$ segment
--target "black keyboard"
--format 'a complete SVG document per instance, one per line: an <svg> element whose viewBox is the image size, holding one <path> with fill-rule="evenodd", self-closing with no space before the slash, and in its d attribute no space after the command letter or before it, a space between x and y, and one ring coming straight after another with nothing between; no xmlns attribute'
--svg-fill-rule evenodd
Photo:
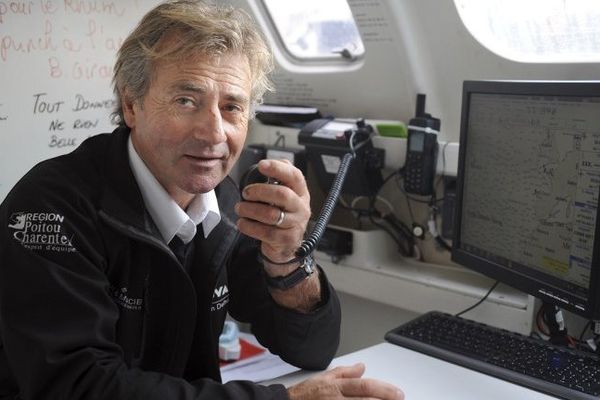
<svg viewBox="0 0 600 400"><path fill-rule="evenodd" d="M594 354L553 345L546 341L533 338L440 312L430 312L386 333L385 338L389 342L533 389L558 397L571 400L598 400L600 395L600 358Z"/></svg>

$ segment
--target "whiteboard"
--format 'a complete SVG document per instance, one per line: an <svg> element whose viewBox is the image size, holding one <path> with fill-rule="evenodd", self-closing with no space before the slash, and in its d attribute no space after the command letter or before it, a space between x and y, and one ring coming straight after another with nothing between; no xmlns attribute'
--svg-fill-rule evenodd
<svg viewBox="0 0 600 400"><path fill-rule="evenodd" d="M14 184L38 161L72 151L87 137L115 129L109 120L115 104L111 86L112 72L117 49L145 13L160 1L156 0L54 0L0 1L0 203Z"/></svg>

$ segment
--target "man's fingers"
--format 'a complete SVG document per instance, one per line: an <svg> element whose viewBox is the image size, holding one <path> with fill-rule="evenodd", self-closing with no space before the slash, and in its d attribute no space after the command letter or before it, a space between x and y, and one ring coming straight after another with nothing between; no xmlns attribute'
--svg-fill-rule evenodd
<svg viewBox="0 0 600 400"><path fill-rule="evenodd" d="M403 392L393 385L388 383L373 379L361 378L365 371L365 366L362 362L349 366L338 367L326 372L331 375L336 379L336 384L340 392L344 397L361 398L371 398L385 400L403 400L404 396Z"/></svg>
<svg viewBox="0 0 600 400"><path fill-rule="evenodd" d="M284 212L283 217L281 213L283 209L276 206L258 202L246 201L236 204L235 210L240 218L246 218L254 220L264 224L270 227L276 226L277 228L286 229L293 227L297 224L297 219L295 214L289 210ZM280 218L283 218L279 225L276 225Z"/></svg>
<svg viewBox="0 0 600 400"><path fill-rule="evenodd" d="M287 160L273 160L270 159L266 160L261 160L258 164L259 171L264 175L272 178L284 185L290 188L300 196L304 196L308 194L308 189L306 185L304 177L299 169L295 167Z"/></svg>
<svg viewBox="0 0 600 400"><path fill-rule="evenodd" d="M294 400L323 399L339 399L344 398L360 400L404 400L404 395L402 391L395 386L385 382L373 379L361 378L365 370L365 366L361 362L351 366L343 366L332 369L318 375L312 378L290 387L288 392L290 399Z"/></svg>
<svg viewBox="0 0 600 400"><path fill-rule="evenodd" d="M345 379L341 379L337 382L339 390L344 397L355 398L372 398L384 400L402 400L404 397L403 393L396 387L388 383L377 380L364 378L360 379L356 378L347 378Z"/></svg>
<svg viewBox="0 0 600 400"><path fill-rule="evenodd" d="M287 251L293 253L299 245L301 241L301 235L299 234L297 229L291 228L283 229L251 219L245 218L240 218L237 223L237 226L241 233L267 244L276 249L286 249L290 247L292 248Z"/></svg>
<svg viewBox="0 0 600 400"><path fill-rule="evenodd" d="M341 366L334 368L331 370L326 372L326 374L331 375L336 378L340 379L347 378L360 378L364 373L365 369L365 365L362 363L358 363L351 366Z"/></svg>
<svg viewBox="0 0 600 400"><path fill-rule="evenodd" d="M287 211L295 212L303 207L302 199L289 187L281 185L253 184L247 186L244 190L242 196L243 200L256 202L260 202L284 209Z"/></svg>

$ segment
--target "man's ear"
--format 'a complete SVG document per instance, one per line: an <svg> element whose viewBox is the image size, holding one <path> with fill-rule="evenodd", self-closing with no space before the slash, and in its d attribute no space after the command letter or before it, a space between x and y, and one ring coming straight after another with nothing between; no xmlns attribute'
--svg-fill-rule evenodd
<svg viewBox="0 0 600 400"><path fill-rule="evenodd" d="M125 124L130 128L134 128L136 124L136 113L134 107L135 103L131 96L125 91L121 96L121 101L124 120Z"/></svg>

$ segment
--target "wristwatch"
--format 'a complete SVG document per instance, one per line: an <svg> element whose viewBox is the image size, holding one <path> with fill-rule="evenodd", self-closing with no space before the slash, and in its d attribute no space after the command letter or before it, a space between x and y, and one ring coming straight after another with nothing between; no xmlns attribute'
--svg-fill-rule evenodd
<svg viewBox="0 0 600 400"><path fill-rule="evenodd" d="M284 276L272 277L265 273L265 278L268 285L272 288L283 290L289 289L295 286L314 273L314 259L311 254L303 258L302 264L298 268L287 275Z"/></svg>

